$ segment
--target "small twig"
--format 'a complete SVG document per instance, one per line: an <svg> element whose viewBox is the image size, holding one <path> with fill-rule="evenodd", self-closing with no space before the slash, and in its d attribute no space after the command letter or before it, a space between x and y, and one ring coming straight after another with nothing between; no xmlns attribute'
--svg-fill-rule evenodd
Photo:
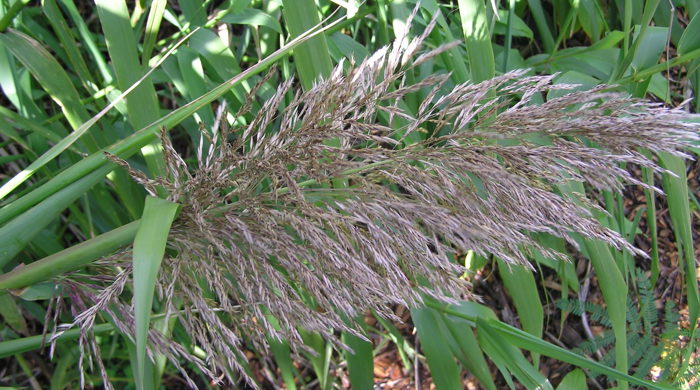
<svg viewBox="0 0 700 390"><path fill-rule="evenodd" d="M579 300L583 303L585 303L589 292L590 284L590 279L592 268L592 266L589 261L586 274L583 285L579 291ZM586 335L592 342L595 338L593 335L589 325L586 311L583 309L581 315L581 321ZM599 360L603 357L601 352L597 349L595 352Z"/></svg>
<svg viewBox="0 0 700 390"><path fill-rule="evenodd" d="M419 355L417 352L414 356L414 378L415 388L416 390L420 390L421 389L420 382L420 376ZM415 345L415 350L418 351L419 345L419 340L420 339L416 338Z"/></svg>

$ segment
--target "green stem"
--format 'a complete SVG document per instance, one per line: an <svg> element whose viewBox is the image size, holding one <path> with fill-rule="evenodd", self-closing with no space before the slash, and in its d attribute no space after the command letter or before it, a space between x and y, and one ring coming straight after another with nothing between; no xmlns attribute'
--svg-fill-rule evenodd
<svg viewBox="0 0 700 390"><path fill-rule="evenodd" d="M0 342L0 358L3 358L21 353L39 349L46 343L46 336L42 335L36 335L38 336L33 336ZM57 340L60 341L76 340L81 334L81 329L72 329L63 333ZM92 327L92 331L96 334L110 331L114 329L113 324L102 324Z"/></svg>
<svg viewBox="0 0 700 390"><path fill-rule="evenodd" d="M22 288L49 279L53 277L79 268L127 244L133 240L140 223L140 219L91 239L29 264L15 269L0 276L0 290Z"/></svg>
<svg viewBox="0 0 700 390"><path fill-rule="evenodd" d="M14 18L31 0L17 0L9 9L0 19L0 33L4 32L9 26L11 22Z"/></svg>

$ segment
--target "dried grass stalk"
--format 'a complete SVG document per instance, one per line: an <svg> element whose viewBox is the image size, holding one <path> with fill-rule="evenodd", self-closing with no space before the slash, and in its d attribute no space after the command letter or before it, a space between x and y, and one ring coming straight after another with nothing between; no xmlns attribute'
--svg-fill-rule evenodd
<svg viewBox="0 0 700 390"><path fill-rule="evenodd" d="M244 342L264 352L270 337L287 339L295 349L304 348L298 328L316 331L339 344L333 332L339 329L359 335L352 320L368 309L392 319L390 304L419 305L424 294L440 299L471 298L468 285L457 277L464 271L450 256L469 249L483 255L492 254L512 263L528 265L527 252L538 251L553 257L562 256L540 246L530 233L541 232L561 237L575 245L568 233L576 232L643 256L615 232L601 226L586 209L555 193L556 184L580 179L594 189L620 189L624 182L641 184L620 167L621 162L661 169L637 151L642 148L687 157L682 151L688 141L697 139L697 125L687 122L687 114L609 91L605 86L570 94L536 105L533 98L554 89L573 87L552 84L553 76L527 76L525 71L512 72L478 84L450 85L449 74L437 74L412 84L405 74L447 48L440 47L414 58L431 26L423 36L382 49L345 72L342 65L307 92L294 91L292 100L282 108L283 99L292 89L292 81L285 81L245 127L214 130L209 149L198 153L199 167L189 168L163 133L162 140L171 177L152 180L134 171L133 176L153 193L158 185L168 189L171 199L182 204L182 211L170 234L169 247L178 255L164 259L157 292L169 315L175 315L207 358L204 362L153 330L151 350L168 356L174 363L185 357L211 377L234 381L235 374L248 378L241 366ZM75 287L81 312L75 323L88 331L97 312L104 309L128 335L133 325L128 302L120 301L130 267L125 267L105 290L96 285ZM415 117L397 104L407 94L426 93ZM412 132L430 132L425 141L407 144ZM326 139L342 139L342 147L328 146ZM333 186L333 179L344 179L348 187Z"/></svg>

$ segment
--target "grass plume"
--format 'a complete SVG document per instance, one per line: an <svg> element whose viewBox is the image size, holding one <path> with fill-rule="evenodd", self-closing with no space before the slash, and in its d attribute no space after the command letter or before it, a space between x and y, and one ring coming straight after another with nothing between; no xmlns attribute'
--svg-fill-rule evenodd
<svg viewBox="0 0 700 390"><path fill-rule="evenodd" d="M481 83L450 85L448 74L436 74L414 83L406 75L422 63L450 48L450 44L422 53L422 44L432 25L419 37L381 49L359 64L337 65L332 75L305 92L294 90L292 81L285 82L244 127L228 128L224 119L208 138L209 149L198 151L198 167L188 167L163 132L164 157L170 177L153 179L131 169L132 176L154 195L160 186L183 208L170 233L169 249L159 277L158 294L168 316L175 316L207 358L205 362L152 329L151 350L168 356L175 365L183 358L194 363L208 376L234 382L237 374L248 379L242 364L245 342L265 351L269 337L288 339L294 349L304 348L298 328L316 331L342 347L333 331L342 330L361 336L352 320L369 308L391 319L390 304L420 305L424 293L444 301L472 297L468 285L458 277L464 272L453 256L468 250L494 255L514 264L528 265L528 254L536 250L554 258L561 255L540 246L530 233L541 232L561 237L573 244L570 231L642 255L617 233L600 225L587 209L556 193L556 185L571 180L583 181L593 189L620 189L625 182L639 184L619 164L632 163L661 171L654 161L637 152L642 148L687 157L682 150L689 140L696 140L698 125L688 122L686 114L614 92L605 86L574 92L536 105L533 100L555 89L570 89L574 86L553 84L554 76L527 76L525 71L512 72ZM77 316L73 325L85 329L81 344L87 351L89 329L99 311L106 311L126 334L134 334L128 293L123 293L130 271L128 250L104 264L122 264L123 271L91 281L66 280ZM417 113L409 113L398 102L407 95L420 93L425 97ZM343 141L339 148L323 143L332 137ZM333 179L343 179L349 186L334 188ZM409 142L415 132L425 133L420 142ZM248 104L237 116L247 115Z"/></svg>

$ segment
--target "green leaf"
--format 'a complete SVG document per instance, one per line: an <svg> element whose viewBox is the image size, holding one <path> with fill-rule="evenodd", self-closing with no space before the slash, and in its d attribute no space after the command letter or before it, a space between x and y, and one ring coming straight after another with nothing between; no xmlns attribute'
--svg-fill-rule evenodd
<svg viewBox="0 0 700 390"><path fill-rule="evenodd" d="M512 265L509 267L503 260L498 259L498 264L499 274L516 308L522 328L529 333L537 337L542 337L544 319L543 306L540 300L532 270L519 265ZM534 353L532 361L535 367L539 367L539 355Z"/></svg>
<svg viewBox="0 0 700 390"><path fill-rule="evenodd" d="M483 354L482 349L473 331L469 326L465 326L465 321L454 318L445 317L444 321L449 331L450 339L450 344L458 348L458 352L456 356L465 368L478 379L481 384L488 390L495 390L496 386L493 379L489 368Z"/></svg>
<svg viewBox="0 0 700 390"><path fill-rule="evenodd" d="M411 310L411 316L418 332L421 343L421 348L425 355L432 377L437 388L442 389L452 389L457 390L462 388L460 371L450 350L450 347L445 336L448 331L441 322L441 315L436 315L432 309L428 308L417 308Z"/></svg>
<svg viewBox="0 0 700 390"><path fill-rule="evenodd" d="M44 0L42 3L42 8L58 37L71 65L71 69L76 72L86 89L90 91L96 91L96 86L92 76L80 52L78 45L75 41L64 17L57 5L55 0Z"/></svg>
<svg viewBox="0 0 700 390"><path fill-rule="evenodd" d="M579 369L574 369L566 375L557 387L557 390L588 390L585 373Z"/></svg>
<svg viewBox="0 0 700 390"><path fill-rule="evenodd" d="M689 202L688 185L686 177L686 166L684 161L679 157L664 153L659 154L662 167L672 172L674 176L668 173L663 173L663 187L666 194L672 223L676 237L677 245L679 249L679 261L685 272L686 284L686 295L689 311L690 329L696 328L700 311L700 297L693 240L692 222Z"/></svg>
<svg viewBox="0 0 700 390"><path fill-rule="evenodd" d="M148 64L158 34L165 9L167 5L167 0L153 0L151 4L146 25L143 48L141 58L141 62L144 66Z"/></svg>
<svg viewBox="0 0 700 390"><path fill-rule="evenodd" d="M22 334L27 334L29 333L24 316L20 308L15 301L15 300L11 295L0 293L0 315L6 324L16 331Z"/></svg>
<svg viewBox="0 0 700 390"><path fill-rule="evenodd" d="M489 326L487 321L480 318L476 320L478 336L486 354L494 361L501 371L506 370L514 375L521 384L532 390L540 389L545 390L554 390L549 381L528 362L519 350L509 343L505 342L502 337Z"/></svg>
<svg viewBox="0 0 700 390"><path fill-rule="evenodd" d="M255 26L264 26L269 28L276 32L281 34L282 30L279 21L268 14L258 9L247 8L235 14L231 14L224 16L221 20L221 22L235 24L241 24Z"/></svg>
<svg viewBox="0 0 700 390"><path fill-rule="evenodd" d="M616 368L622 372L628 372L627 349L627 323L626 319L627 305L627 286L621 270L615 260L608 246L599 240L582 239L588 255L596 274L607 308L615 337L615 346ZM582 205L576 194L586 194L582 183L573 181L559 186L560 190L576 203ZM620 382L619 385L622 389L627 388L626 382Z"/></svg>
<svg viewBox="0 0 700 390"><path fill-rule="evenodd" d="M534 19L540 37L546 53L552 53L555 47L555 41L540 0L527 0L529 7Z"/></svg>
<svg viewBox="0 0 700 390"><path fill-rule="evenodd" d="M636 385L658 390L670 390L670 387L637 378L550 343L521 330L497 320L491 310L482 305L471 302L463 302L457 306L450 306L426 300L426 305L448 315L465 320L472 326L487 328L509 344L520 348L572 364L578 367L593 370L617 380L624 380Z"/></svg>
<svg viewBox="0 0 700 390"><path fill-rule="evenodd" d="M3 358L17 354L38 349L42 347L45 343L46 339L44 335L37 335L16 339L8 340L0 342L0 358ZM57 342L61 342L74 340L80 337L81 329L72 329L63 333L57 338ZM93 326L92 331L95 335L113 330L114 329L112 324L101 324Z"/></svg>
<svg viewBox="0 0 700 390"><path fill-rule="evenodd" d="M315 81L320 77L328 77L333 68L325 35L322 34L300 45L295 49L294 58L298 75L305 90L310 89ZM291 39L298 36L320 22L318 11L315 1L311 0L283 0L283 14Z"/></svg>
<svg viewBox="0 0 700 390"><path fill-rule="evenodd" d="M55 193L53 197L44 200L24 214L22 218L15 219L5 224L0 227L0 267L4 266L26 246L34 236L50 224L66 206L76 200L104 177L112 169L108 166L92 172L86 175Z"/></svg>
<svg viewBox="0 0 700 390"><path fill-rule="evenodd" d="M140 222L138 220L58 252L47 257L17 268L0 276L0 290L23 288L77 269L101 257L109 254L115 250L133 241Z"/></svg>
<svg viewBox="0 0 700 390"><path fill-rule="evenodd" d="M278 368L279 368L282 378L288 390L296 390L297 388L294 379L294 366L290 355L291 353L288 343L285 341L281 341L273 338L268 340L270 345L270 349L273 355Z"/></svg>
<svg viewBox="0 0 700 390"><path fill-rule="evenodd" d="M534 33L529 27L521 18L514 14L512 16L512 36L520 37L524 37L530 39L534 39ZM509 19L508 11L499 9L498 16L499 14L499 20L497 20L495 24L493 33L497 35L506 35L507 31L507 25L504 21Z"/></svg>
<svg viewBox="0 0 700 390"><path fill-rule="evenodd" d="M700 48L700 41L698 38L700 35L700 11L694 15L689 24L685 28L676 48L678 55L683 55Z"/></svg>
<svg viewBox="0 0 700 390"><path fill-rule="evenodd" d="M351 386L354 389L371 389L374 385L373 365L374 367L372 343L350 334L345 331L342 335L342 341L351 348L353 352L344 351L344 357L347 362Z"/></svg>
<svg viewBox="0 0 700 390"><path fill-rule="evenodd" d="M483 0L458 0L460 16L470 65L472 81L476 83L493 78L495 74L495 63L486 13L486 8Z"/></svg>
<svg viewBox="0 0 700 390"><path fill-rule="evenodd" d="M124 0L97 0L96 4L105 39L117 80L117 85L120 90L125 90L137 82L145 72L145 68L139 59L135 36L130 22L127 8ZM150 79L146 77L126 98L126 103L128 114L128 120L134 129L139 129L152 123L160 118L159 107L155 89ZM165 173L161 147L158 141L154 141L143 147L142 152L152 175L159 176Z"/></svg>
<svg viewBox="0 0 700 390"><path fill-rule="evenodd" d="M90 117L69 77L55 58L38 42L27 35L11 29L4 33L0 34L0 42L28 69L54 101L60 106L66 118L73 128L77 128ZM92 151L96 150L95 146Z"/></svg>
<svg viewBox="0 0 700 390"><path fill-rule="evenodd" d="M98 182L109 172L113 169L114 165L108 162L103 153L95 153L56 175L45 184L0 209L0 224L4 223L21 214L21 218L16 218L13 222L20 226L35 223L35 211L24 213L45 200L56 214L64 209L91 186ZM118 142L106 150L122 158L127 158L135 153L141 148L156 138L156 132L163 128L170 129L206 105L223 95L233 87L254 75L263 71L304 41L340 23L336 22L322 29L317 28L292 41L258 63L214 88L186 105L172 112L127 138ZM74 183L89 176L90 180L82 183L87 187L74 197L66 197L62 190ZM15 239L14 237L0 236L0 267L10 260L5 258L9 251L4 251L4 244L14 245ZM6 224L0 231L9 231ZM47 214L40 214L45 220ZM19 251L24 246L17 246Z"/></svg>
<svg viewBox="0 0 700 390"><path fill-rule="evenodd" d="M170 227L175 217L179 204L148 196L146 200L142 219L135 236L133 248L133 278L136 342L137 370L137 388L146 389L146 349L152 304L157 276L164 254Z"/></svg>

